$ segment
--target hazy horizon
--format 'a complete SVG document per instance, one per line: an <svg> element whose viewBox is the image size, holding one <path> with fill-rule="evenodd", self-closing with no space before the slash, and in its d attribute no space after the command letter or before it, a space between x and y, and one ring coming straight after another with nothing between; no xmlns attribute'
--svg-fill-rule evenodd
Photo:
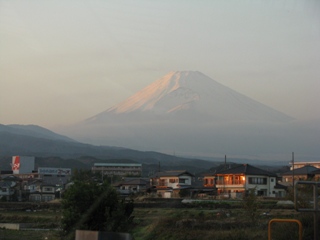
<svg viewBox="0 0 320 240"><path fill-rule="evenodd" d="M320 2L315 0L307 1L287 0L267 1L252 0L244 1L141 1L38 1L0 0L0 115L2 124L34 124L49 128L74 123L95 115L117 104L171 71L189 70L202 72L222 84L300 121L315 121L319 124L320 112L317 108L318 94L320 87Z"/></svg>
<svg viewBox="0 0 320 240"><path fill-rule="evenodd" d="M184 71L180 72L171 72L154 82L124 101L110 109L76 124L59 129L57 131L82 142L98 145L119 146L138 150L170 153L174 152L179 155L220 156L227 154L233 156L244 156L254 158L286 158L288 153L296 151L298 156L304 159L313 159L319 157L320 128L316 125L302 123L286 115L218 83L211 78L197 71Z"/></svg>

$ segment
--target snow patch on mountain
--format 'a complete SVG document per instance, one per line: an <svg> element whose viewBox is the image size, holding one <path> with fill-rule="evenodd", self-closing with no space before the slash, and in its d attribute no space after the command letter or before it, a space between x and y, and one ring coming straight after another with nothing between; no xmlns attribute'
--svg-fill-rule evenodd
<svg viewBox="0 0 320 240"><path fill-rule="evenodd" d="M152 115L162 117L175 115L187 118L194 118L194 115L198 115L200 120L213 122L222 121L273 121L280 122L294 119L280 112L247 97L219 83L205 75L197 71L180 71L176 72L171 72L138 92L124 101L105 111L91 118L87 119L87 123L102 122L119 115L124 115L132 121L139 115L139 120L148 118Z"/></svg>

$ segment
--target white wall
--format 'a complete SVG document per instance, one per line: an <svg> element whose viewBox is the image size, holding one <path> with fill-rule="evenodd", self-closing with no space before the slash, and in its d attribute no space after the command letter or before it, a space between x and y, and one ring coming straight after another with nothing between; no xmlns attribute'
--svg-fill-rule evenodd
<svg viewBox="0 0 320 240"><path fill-rule="evenodd" d="M249 175L251 176L246 176L246 190L253 189L251 188L256 188L256 193L257 195L258 191L262 191L260 190L266 191L266 196L271 196L275 197L275 194L272 192L276 190L274 188L276 184L276 177L272 177L257 175ZM266 178L266 184L250 184L249 182L249 178Z"/></svg>
<svg viewBox="0 0 320 240"><path fill-rule="evenodd" d="M178 188L178 185L183 186L181 185L186 186L187 184L187 186L191 185L192 181L192 177L188 175L182 175L178 177L163 177L159 178L166 181L165 182L166 186L174 188ZM185 183L180 183L180 179L185 179ZM173 183L170 182L170 179L175 179L175 182Z"/></svg>

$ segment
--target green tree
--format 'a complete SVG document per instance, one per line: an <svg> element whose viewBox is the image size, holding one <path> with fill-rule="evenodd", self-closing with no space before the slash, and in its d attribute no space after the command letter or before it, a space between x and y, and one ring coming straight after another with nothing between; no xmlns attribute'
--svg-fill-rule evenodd
<svg viewBox="0 0 320 240"><path fill-rule="evenodd" d="M246 211L246 214L250 219L253 223L255 221L257 216L258 216L258 200L256 194L255 195L256 188L252 188L247 191L245 196L243 200L243 206Z"/></svg>
<svg viewBox="0 0 320 240"><path fill-rule="evenodd" d="M114 232L121 231L126 231L132 219L131 214L133 210L133 202L126 203L123 199L122 201L115 189L107 183L100 184L89 178L84 178L84 180L77 179L64 193L62 203L62 211L63 211L61 224L65 238L74 238L74 233L76 229L82 230L105 231L110 231Z"/></svg>
<svg viewBox="0 0 320 240"><path fill-rule="evenodd" d="M95 179L96 175L97 174L92 173L92 171L91 170L75 169L74 169L72 174L71 181L75 181L90 182L90 181Z"/></svg>

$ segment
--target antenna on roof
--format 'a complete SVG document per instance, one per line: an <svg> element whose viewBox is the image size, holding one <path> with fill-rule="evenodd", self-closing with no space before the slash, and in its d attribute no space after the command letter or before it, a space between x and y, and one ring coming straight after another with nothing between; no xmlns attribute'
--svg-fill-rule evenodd
<svg viewBox="0 0 320 240"><path fill-rule="evenodd" d="M159 172L161 172L160 162L159 160L158 171Z"/></svg>
<svg viewBox="0 0 320 240"><path fill-rule="evenodd" d="M226 165L227 161L226 154L225 157L224 167L226 170Z"/></svg>

